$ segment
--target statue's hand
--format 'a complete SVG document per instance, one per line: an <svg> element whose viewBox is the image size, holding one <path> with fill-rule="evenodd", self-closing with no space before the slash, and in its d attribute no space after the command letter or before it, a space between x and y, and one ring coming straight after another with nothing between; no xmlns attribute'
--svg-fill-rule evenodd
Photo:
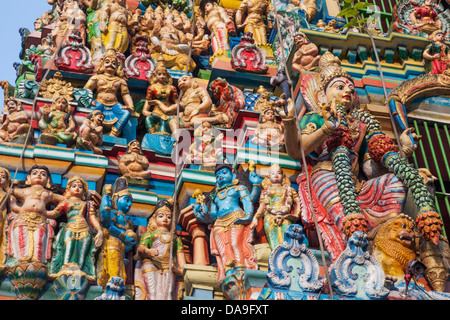
<svg viewBox="0 0 450 320"><path fill-rule="evenodd" d="M136 240L133 238L127 235L126 234L123 240L123 241L126 246L130 246L130 247L135 245L136 244Z"/></svg>
<svg viewBox="0 0 450 320"><path fill-rule="evenodd" d="M247 214L245 217L241 218L235 220L234 224L240 224L247 225L252 222L253 216L251 214Z"/></svg>
<svg viewBox="0 0 450 320"><path fill-rule="evenodd" d="M100 228L97 233L94 239L94 246L97 248L101 246L103 242L103 232Z"/></svg>
<svg viewBox="0 0 450 320"><path fill-rule="evenodd" d="M100 22L100 30L103 34L107 34L108 32L108 28L106 23L104 22Z"/></svg>
<svg viewBox="0 0 450 320"><path fill-rule="evenodd" d="M422 136L418 135L414 132L414 128L406 128L408 129L404 130L400 137L400 144L405 155L406 156L410 156L417 149L418 143L421 140Z"/></svg>
<svg viewBox="0 0 450 320"><path fill-rule="evenodd" d="M290 98L287 99L287 114L284 108L284 105L286 105L281 103L284 102L284 99L280 97L279 104L281 105L276 106L275 109L277 113L283 120L286 119L290 119L295 117L295 106L294 101Z"/></svg>
<svg viewBox="0 0 450 320"><path fill-rule="evenodd" d="M262 180L256 172L255 170L254 170L250 172L249 178L250 182L254 185L256 184L260 184L262 181Z"/></svg>

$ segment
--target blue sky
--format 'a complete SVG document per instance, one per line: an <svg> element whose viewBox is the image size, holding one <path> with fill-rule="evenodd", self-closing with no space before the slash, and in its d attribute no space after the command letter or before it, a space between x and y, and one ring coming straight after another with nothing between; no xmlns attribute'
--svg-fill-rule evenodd
<svg viewBox="0 0 450 320"><path fill-rule="evenodd" d="M7 81L13 85L16 79L16 75L13 66L13 62L20 62L19 54L21 49L20 44L21 38L18 31L22 27L28 28L31 33L34 29L33 25L37 17L39 17L51 7L46 0L0 0L0 81ZM0 111L3 107L4 98L2 88L0 91Z"/></svg>

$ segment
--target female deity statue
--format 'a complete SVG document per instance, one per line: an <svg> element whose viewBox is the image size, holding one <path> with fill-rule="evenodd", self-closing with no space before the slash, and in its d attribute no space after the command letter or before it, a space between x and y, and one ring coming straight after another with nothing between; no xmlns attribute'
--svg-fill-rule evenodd
<svg viewBox="0 0 450 320"><path fill-rule="evenodd" d="M42 117L38 124L41 131L41 142L47 144L54 145L58 143L64 144L69 147L74 143L77 136L75 129L76 125L71 113L72 113L71 107L65 97L61 96L54 100L51 106L45 105L42 110Z"/></svg>
<svg viewBox="0 0 450 320"><path fill-rule="evenodd" d="M2 143L6 142L17 143L25 143L25 138L30 127L28 121L28 117L27 113L23 108L21 102L10 96L5 102L5 108L1 116L0 121L1 126L0 129L0 142Z"/></svg>
<svg viewBox="0 0 450 320"><path fill-rule="evenodd" d="M54 234L53 228L56 224L56 221L48 218L47 205L52 204L56 205L65 200L63 196L55 193L57 188L52 183L50 172L46 166L35 165L30 168L24 181L20 181L18 187L14 187L11 194L14 198L11 202L11 211L8 216L10 221L8 229L8 253L14 262L25 263L41 263L45 264L51 257L51 245ZM15 199L21 202L22 206L18 206Z"/></svg>
<svg viewBox="0 0 450 320"><path fill-rule="evenodd" d="M101 223L104 228L104 238L102 252L98 261L98 284L105 287L112 277L116 276L126 280L125 265L129 261L125 259L125 254L132 249L136 242L137 236L133 229L133 224L126 216L132 205L132 196L128 188L128 184L125 178L118 178L114 185L114 190L111 190L111 185L105 186L105 194L102 198L100 207Z"/></svg>
<svg viewBox="0 0 450 320"><path fill-rule="evenodd" d="M177 129L176 117L178 96L176 87L172 83L173 81L171 76L165 66L164 58L160 56L157 61L156 67L149 80L150 85L147 90L146 98L142 113L146 118L145 122L148 132L169 135Z"/></svg>
<svg viewBox="0 0 450 320"><path fill-rule="evenodd" d="M254 169L249 169L250 173L234 171L230 164L220 164L215 167L216 185L212 191L205 195L196 193L196 203L194 206L194 215L200 221L211 225L210 252L216 257L218 272L218 280L220 284L226 276L248 269L257 269L256 255L252 244L253 238L252 234L253 230L249 226L252 221L254 212L253 206L259 197L261 188L261 180Z"/></svg>
<svg viewBox="0 0 450 320"><path fill-rule="evenodd" d="M211 35L211 43L214 54L211 59L220 56L227 55L227 51L230 50L229 39L229 33L235 33L234 23L223 8L219 6L216 0L201 0L199 6L199 10L197 18L202 27L207 27Z"/></svg>
<svg viewBox="0 0 450 320"><path fill-rule="evenodd" d="M429 36L430 40L430 44L424 49L423 55L425 62L425 68L427 73L432 74L442 74L448 68L448 64L450 59L450 48L445 43L445 36L443 32L438 29Z"/></svg>
<svg viewBox="0 0 450 320"><path fill-rule="evenodd" d="M263 190L260 197L260 205L253 218L250 228L255 229L260 218L264 216L264 229L270 246L272 250L284 241L284 234L291 224L295 223L300 218L301 208L301 203L297 192L292 188L289 180L286 176L281 167L277 164L273 164L270 168L269 174L265 178L262 183Z"/></svg>
<svg viewBox="0 0 450 320"><path fill-rule="evenodd" d="M434 0L424 0L423 4L418 8L414 10L410 13L410 18L414 25L412 26L421 33L431 34L437 30L441 30L442 26L442 23L439 18L437 12L433 8L435 4Z"/></svg>
<svg viewBox="0 0 450 320"><path fill-rule="evenodd" d="M278 124L276 121L275 113L273 109L265 109L261 114L260 118L261 118L260 122L257 126L254 137L252 138L251 142L255 144L266 148L270 150L277 151L284 151L284 127L282 124Z"/></svg>
<svg viewBox="0 0 450 320"><path fill-rule="evenodd" d="M54 253L51 262L49 270L49 277L53 278L57 277L59 273L74 264L78 266L86 275L87 280L92 283L96 283L95 260L95 251L102 245L103 239L103 230L96 214L99 204L89 191L87 182L82 178L78 176L74 176L68 180L64 196L65 200L60 203L55 209L47 213L47 217L54 220L62 215L67 215L67 223L61 223L59 227L60 230L53 244ZM94 238L90 230L90 224L96 230L96 234Z"/></svg>
<svg viewBox="0 0 450 320"><path fill-rule="evenodd" d="M137 261L135 269L135 278L136 300L178 300L181 296L183 267L186 262L182 241L174 234L173 240L171 235L172 221L173 199L159 201L150 217L146 232L142 237L137 252ZM171 249L173 255L171 260Z"/></svg>
<svg viewBox="0 0 450 320"><path fill-rule="evenodd" d="M7 225L7 214L9 205L9 201L5 199L7 195L11 182L11 177L10 172L6 168L0 167L0 272L6 268L5 261L6 263L6 245L7 237L6 233Z"/></svg>
<svg viewBox="0 0 450 320"><path fill-rule="evenodd" d="M305 174L300 175L298 181L300 198L303 202L302 218L305 226L314 226L312 214L316 214L319 227L325 245L334 261L344 249L344 234L347 238L356 230L367 232L374 226L400 213L405 200L406 188L412 187L413 197L419 210L418 221L423 221L419 229L425 238L436 241L442 229L442 223L434 207L434 202L417 170L407 164L405 159L400 157L399 151L393 141L383 133L377 120L367 111L359 109L353 80L340 65L340 60L330 52L326 52L319 61L319 73L316 78L320 89L318 96L323 98L324 103L321 109L318 104L311 104L316 110L305 114L300 120L301 138L304 153L307 157L308 172L310 176L310 186L306 185L307 180ZM287 113L280 108L279 112L285 126L286 149L290 157L301 160L302 156L296 122L294 102L289 98L287 105ZM405 130L401 136L403 153L408 156L413 152L417 137L412 136L409 130ZM307 189L311 188L311 200ZM305 95L305 100L312 101ZM311 211L312 204L315 209Z"/></svg>

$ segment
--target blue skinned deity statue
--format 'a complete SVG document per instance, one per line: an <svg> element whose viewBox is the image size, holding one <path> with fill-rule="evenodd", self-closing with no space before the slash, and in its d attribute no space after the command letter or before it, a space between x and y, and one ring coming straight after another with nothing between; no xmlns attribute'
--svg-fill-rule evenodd
<svg viewBox="0 0 450 320"><path fill-rule="evenodd" d="M197 219L205 223L212 225L210 243L211 254L216 257L218 269L218 279L220 283L226 275L227 276L235 273L244 269L256 269L257 265L255 251L252 244L253 238L253 232L249 225L253 219L254 211L254 203L258 200L261 189L261 179L252 168L245 172L233 171L232 167L228 164L220 164L215 167L216 185L211 192L204 194L193 193L196 200L194 207L194 213Z"/></svg>
<svg viewBox="0 0 450 320"><path fill-rule="evenodd" d="M125 267L127 260L124 255L132 249L136 242L137 237L133 229L133 223L127 219L126 214L130 211L132 204L132 196L129 191L127 182L125 178L118 178L115 183L112 195L110 188L105 187L105 195L103 196L100 208L101 222L104 229L104 239L103 250L99 260L99 267L100 273L98 277L98 283L104 287L111 278L116 276L126 280Z"/></svg>

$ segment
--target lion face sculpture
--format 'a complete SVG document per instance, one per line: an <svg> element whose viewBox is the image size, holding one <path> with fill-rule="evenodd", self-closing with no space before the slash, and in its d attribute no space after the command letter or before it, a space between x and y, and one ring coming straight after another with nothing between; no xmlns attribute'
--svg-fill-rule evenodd
<svg viewBox="0 0 450 320"><path fill-rule="evenodd" d="M389 220L373 229L370 234L369 237L373 239L373 256L379 260L383 268L386 275L390 275L394 277L403 277L405 274L408 262L416 259L416 240L414 228L415 228L414 221L409 217L404 214L399 214L398 216Z"/></svg>

